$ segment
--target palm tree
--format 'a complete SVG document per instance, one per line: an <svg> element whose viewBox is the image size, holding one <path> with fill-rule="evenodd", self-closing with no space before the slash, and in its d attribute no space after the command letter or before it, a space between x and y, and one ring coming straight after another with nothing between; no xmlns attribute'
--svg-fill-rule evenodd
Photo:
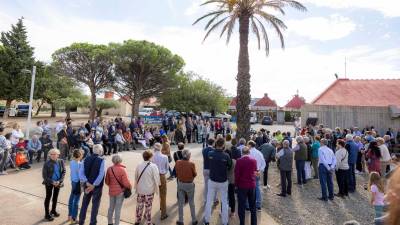
<svg viewBox="0 0 400 225"><path fill-rule="evenodd" d="M267 57L269 53L269 40L265 24L269 25L274 29L278 36L281 44L281 49L285 47L282 31L287 28L284 22L275 15L270 13L271 10L276 12L281 15L285 15L284 7L292 7L301 11L307 11L306 7L297 1L289 0L208 0L202 4L202 6L212 4L216 4L216 9L197 19L193 25L205 19L209 19L205 27L206 33L203 43L209 35L218 28L222 27L220 38L226 33L227 37L226 42L229 43L232 34L237 20L239 24L239 32L240 44L238 64L238 73L236 78L238 83L237 88L237 103L236 107L237 113L237 137L249 138L250 122L250 112L249 107L251 99L250 94L250 71L248 47L249 33L250 26L257 39L258 47L260 50L261 42L261 35L264 42Z"/></svg>

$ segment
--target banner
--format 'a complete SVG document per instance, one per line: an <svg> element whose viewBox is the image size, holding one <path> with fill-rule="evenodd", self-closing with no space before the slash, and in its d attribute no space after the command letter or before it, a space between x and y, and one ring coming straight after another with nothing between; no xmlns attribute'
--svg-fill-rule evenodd
<svg viewBox="0 0 400 225"><path fill-rule="evenodd" d="M146 124L150 124L161 125L162 123L162 117L158 116L144 116L144 123Z"/></svg>

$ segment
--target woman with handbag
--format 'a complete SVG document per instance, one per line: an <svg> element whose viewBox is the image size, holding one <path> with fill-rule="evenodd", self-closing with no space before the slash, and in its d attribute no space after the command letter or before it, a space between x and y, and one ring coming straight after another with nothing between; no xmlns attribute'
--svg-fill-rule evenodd
<svg viewBox="0 0 400 225"><path fill-rule="evenodd" d="M78 211L78 207L81 194L81 189L79 177L79 171L81 166L81 162L83 155L83 150L77 149L73 151L73 157L70 163L70 167L71 189L71 193L69 198L68 211L68 221L72 224L78 224L77 219Z"/></svg>
<svg viewBox="0 0 400 225"><path fill-rule="evenodd" d="M45 219L48 221L53 221L55 217L59 217L60 215L56 210L58 196L61 187L63 187L63 183L66 171L65 168L64 161L59 158L60 153L58 149L53 149L49 151L50 159L44 163L42 171L43 185L45 185L46 195L44 204L45 210ZM52 200L52 209L53 210L49 211L50 200Z"/></svg>
<svg viewBox="0 0 400 225"><path fill-rule="evenodd" d="M109 187L110 205L108 211L108 224L119 225L120 219L120 215L123 202L124 198L130 197L131 193L132 186L130 182L124 165L122 165L122 159L120 155L117 154L112 157L113 166L108 167L106 174L105 182ZM115 218L113 223L113 214Z"/></svg>

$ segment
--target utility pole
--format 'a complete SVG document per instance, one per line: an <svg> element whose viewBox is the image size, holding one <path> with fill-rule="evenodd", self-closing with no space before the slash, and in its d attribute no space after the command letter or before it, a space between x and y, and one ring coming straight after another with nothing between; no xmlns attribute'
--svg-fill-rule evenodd
<svg viewBox="0 0 400 225"><path fill-rule="evenodd" d="M30 92L30 100L29 104L28 119L26 129L26 138L29 139L29 138L31 123L32 108L33 102L34 88L35 84L36 66L33 66L32 71L31 87Z"/></svg>

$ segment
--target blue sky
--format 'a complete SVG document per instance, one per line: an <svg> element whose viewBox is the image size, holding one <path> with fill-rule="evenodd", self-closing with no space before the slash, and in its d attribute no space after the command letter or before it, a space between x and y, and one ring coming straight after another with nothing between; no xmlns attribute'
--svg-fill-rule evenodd
<svg viewBox="0 0 400 225"><path fill-rule="evenodd" d="M371 79L400 78L400 2L395 0L301 0L309 10L306 14L289 9L283 18L289 28L285 31L286 49L281 51L273 30L268 30L272 49L269 57L256 49L254 36L250 38L251 82L252 97L261 97L266 92L282 106L298 91L309 102L334 81L334 73L344 78L344 61L347 57L347 77L354 79ZM0 0L0 31L10 30L10 24L17 22L17 18L24 16L31 44L35 47L35 55L39 60L50 61L52 52L74 42L86 42L101 43L118 42L128 39L146 39L168 47L173 52L182 56L186 62L185 70L191 70L223 86L229 94L235 95L236 85L235 76L237 72L238 36L234 35L230 44L226 45L224 39L220 40L218 35L212 35L206 42L202 43L204 23L192 27L194 20L212 7L198 7L202 0L116 0L112 1L100 0Z"/></svg>

